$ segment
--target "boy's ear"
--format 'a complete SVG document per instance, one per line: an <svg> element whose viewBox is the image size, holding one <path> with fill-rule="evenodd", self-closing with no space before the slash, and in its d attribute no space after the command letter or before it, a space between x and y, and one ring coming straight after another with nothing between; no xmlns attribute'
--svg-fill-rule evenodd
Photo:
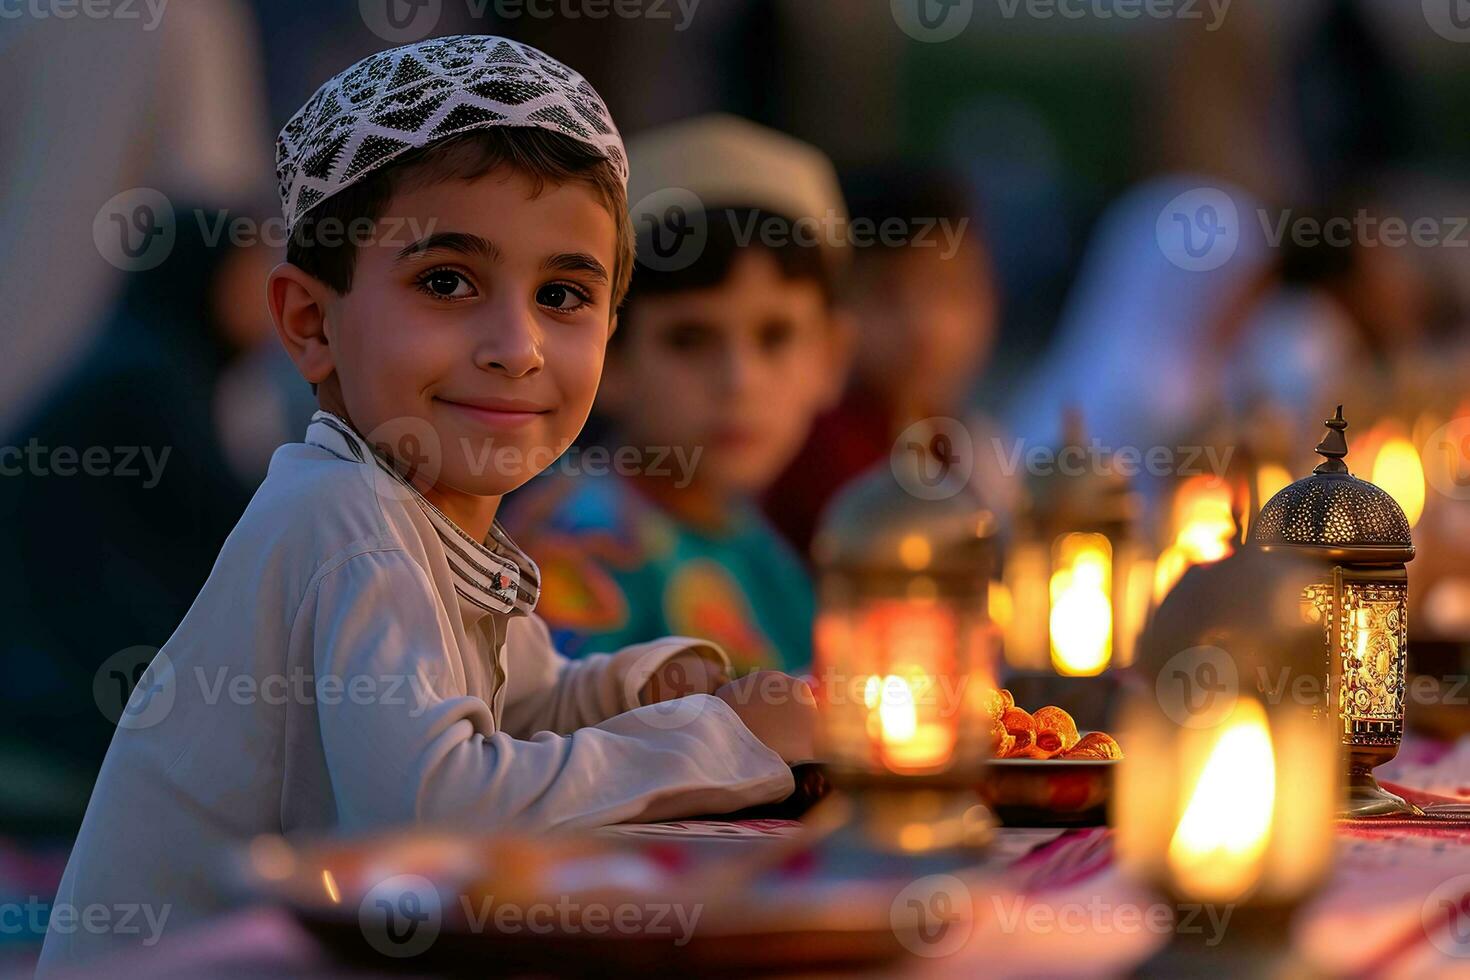
<svg viewBox="0 0 1470 980"><path fill-rule="evenodd" d="M269 307L277 333L293 362L304 379L313 384L321 384L333 374L335 366L327 331L327 311L329 299L336 294L329 287L297 266L282 262L271 271L267 286Z"/></svg>
<svg viewBox="0 0 1470 980"><path fill-rule="evenodd" d="M846 390L854 359L857 330L855 317L847 310L839 308L829 313L829 325L826 342L828 349L827 359L828 367L825 382L819 396L818 405L820 410L832 409L840 402Z"/></svg>

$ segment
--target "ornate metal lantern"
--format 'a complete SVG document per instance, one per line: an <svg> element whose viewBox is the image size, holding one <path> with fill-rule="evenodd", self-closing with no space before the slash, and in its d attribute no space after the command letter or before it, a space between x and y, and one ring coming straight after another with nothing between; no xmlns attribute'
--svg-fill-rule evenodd
<svg viewBox="0 0 1470 980"><path fill-rule="evenodd" d="M1348 451L1341 405L1334 418L1326 421L1328 432L1315 451L1325 458L1310 475L1278 492L1264 507L1251 529L1249 541L1264 551L1286 551L1314 558L1322 570L1321 578L1303 591L1304 610L1320 624L1326 648L1324 677L1349 760L1347 814L1358 816L1419 812L1416 807L1379 787L1371 770L1395 757L1403 734L1407 651L1407 564L1414 556L1410 526L1401 507L1386 491L1351 474L1344 460Z"/></svg>
<svg viewBox="0 0 1470 980"><path fill-rule="evenodd" d="M977 813L990 826L974 795L990 738L985 696L994 689L997 643L986 605L993 558L994 517L963 480L941 495L932 491L947 478L943 454L934 452L935 435L859 480L833 502L814 542L820 577L814 663L823 749L834 783L864 790L867 802L885 797L883 831L900 850L920 850L964 843Z"/></svg>

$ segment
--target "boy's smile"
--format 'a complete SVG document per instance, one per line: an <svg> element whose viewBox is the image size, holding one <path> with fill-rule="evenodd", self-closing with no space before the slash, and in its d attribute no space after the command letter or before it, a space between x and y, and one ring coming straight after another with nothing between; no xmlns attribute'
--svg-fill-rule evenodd
<svg viewBox="0 0 1470 980"><path fill-rule="evenodd" d="M470 533L482 538L501 495L523 484L569 445L585 423L597 389L610 328L616 223L593 189L580 182L534 184L519 172L500 169L474 181L450 180L403 188L389 204L377 228L428 229L418 241L373 241L359 247L352 288L341 296L327 289L324 303L327 358L318 369L321 405L346 416L363 435L396 455L393 433L428 424L437 438L436 457L416 469L432 478L412 477L423 493Z"/></svg>

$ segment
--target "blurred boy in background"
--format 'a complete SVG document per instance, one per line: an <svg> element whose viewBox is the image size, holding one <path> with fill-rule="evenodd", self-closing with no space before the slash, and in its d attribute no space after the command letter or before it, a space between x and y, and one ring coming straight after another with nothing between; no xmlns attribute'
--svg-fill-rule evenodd
<svg viewBox="0 0 1470 980"><path fill-rule="evenodd" d="M883 229L898 220L910 233L896 239L878 235L871 246L853 249L853 268L840 302L857 327L850 383L839 405L816 420L807 444L765 495L765 510L774 524L802 554L808 554L822 508L847 481L888 457L898 435L912 423L935 416L957 418L971 434L973 473L988 503L1003 514L1012 495L993 444L994 426L968 410L974 390L989 358L995 338L998 306L988 247L971 216L966 193L956 180L941 171L894 165L853 174L845 184L853 222Z"/></svg>
<svg viewBox="0 0 1470 980"><path fill-rule="evenodd" d="M832 307L834 284L844 252L845 207L831 162L813 147L734 117L709 115L649 133L629 144L635 219L641 202L655 217L639 223L639 264L609 352L598 407L610 424L604 448L623 465L596 466L593 451L571 453L552 469L559 471L517 499L513 526L537 554L547 585L540 610L567 655L617 649L630 637L669 631L708 638L724 646L738 672L764 667L799 668L809 663L813 595L800 559L761 516L753 503L800 449L816 414L836 401L848 342ZM683 227L692 237L657 239Z"/></svg>

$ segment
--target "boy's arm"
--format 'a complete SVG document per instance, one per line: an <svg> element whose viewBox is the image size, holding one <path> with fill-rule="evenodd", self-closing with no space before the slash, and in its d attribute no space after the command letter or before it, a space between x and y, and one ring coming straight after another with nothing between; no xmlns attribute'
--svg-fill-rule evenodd
<svg viewBox="0 0 1470 980"><path fill-rule="evenodd" d="M672 670L676 689L680 680L695 681L695 670L669 661L699 658L727 681L732 667L724 651L713 643L686 637L667 637L627 647L610 654L596 654L573 660L556 652L546 624L538 615L511 619L506 647L509 678L502 727L518 737L528 737L544 730L564 734L586 726L594 725L644 704L644 692L656 675L667 681ZM713 693L717 682L701 693Z"/></svg>
<svg viewBox="0 0 1470 980"><path fill-rule="evenodd" d="M681 700L677 714L660 704L639 708L565 737L547 732L521 741L498 729L487 702L468 695L462 665L453 654L453 631L424 570L403 551L387 550L356 555L321 575L295 628L309 627L317 682L332 676L345 696L316 698L322 745L342 828L355 829L421 821L477 828L516 826L545 830L728 811L789 796L794 784L788 766L749 731L725 702L708 695Z"/></svg>

